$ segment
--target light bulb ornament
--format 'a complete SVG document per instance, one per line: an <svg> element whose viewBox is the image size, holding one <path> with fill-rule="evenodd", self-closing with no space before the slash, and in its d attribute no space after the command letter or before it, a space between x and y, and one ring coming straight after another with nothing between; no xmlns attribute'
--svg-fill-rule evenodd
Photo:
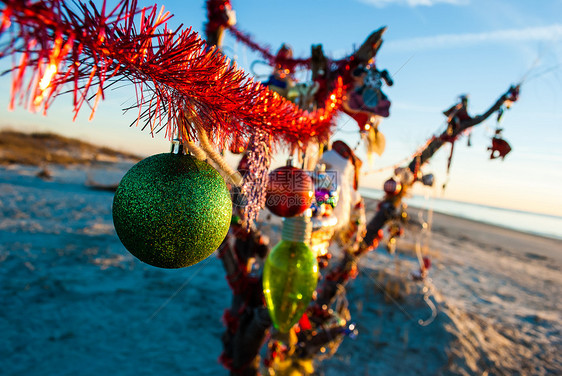
<svg viewBox="0 0 562 376"><path fill-rule="evenodd" d="M301 317L310 303L318 281L318 266L316 257L309 245L312 227L309 211L302 216L287 218L283 222L282 239L271 251L266 260L263 271L263 291L268 310L275 328L282 333L288 333Z"/></svg>

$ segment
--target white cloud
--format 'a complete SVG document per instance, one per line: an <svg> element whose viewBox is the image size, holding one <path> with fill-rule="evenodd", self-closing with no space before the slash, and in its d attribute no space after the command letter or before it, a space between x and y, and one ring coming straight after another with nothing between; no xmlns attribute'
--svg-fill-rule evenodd
<svg viewBox="0 0 562 376"><path fill-rule="evenodd" d="M426 49L435 49L457 47L463 47L476 44L494 42L513 42L536 41L557 41L562 40L562 24L556 24L548 26L501 30L489 32L460 34L447 34L425 37L421 37L385 42L385 49L402 50L408 51Z"/></svg>
<svg viewBox="0 0 562 376"><path fill-rule="evenodd" d="M360 2L378 7L384 7L392 5L403 5L412 7L423 6L433 6L438 4L461 5L467 5L469 2L469 0L359 0Z"/></svg>

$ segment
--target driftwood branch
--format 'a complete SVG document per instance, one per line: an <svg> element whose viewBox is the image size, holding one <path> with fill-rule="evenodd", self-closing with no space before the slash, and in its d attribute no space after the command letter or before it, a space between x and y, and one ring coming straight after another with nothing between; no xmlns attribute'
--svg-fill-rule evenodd
<svg viewBox="0 0 562 376"><path fill-rule="evenodd" d="M379 232L385 225L389 221L398 217L400 212L399 208L402 201L402 193L397 196L387 195L379 205L377 211L368 224L366 234L358 250L352 254L346 255L332 273L332 278L326 278L320 293L318 301L322 304L330 304L337 296L340 286L344 286L352 276L349 271L356 267L359 258L375 246L379 239ZM500 96L498 100L486 111L482 114L461 122L450 135L446 130L439 136L430 140L427 145L420 153L416 155L408 166L408 167L414 174L418 168L431 158L443 144L455 139L466 130L481 123L498 110L508 101L517 101L519 86L511 86L507 92Z"/></svg>
<svg viewBox="0 0 562 376"><path fill-rule="evenodd" d="M494 113L500 109L503 104L515 95L519 87L517 86L511 86L506 93L500 96L496 102L484 113L467 120L460 122L460 126L454 128L452 134L449 135L445 130L440 136L433 138L423 150L413 158L408 167L412 172L416 172L416 169L425 164L439 149L445 143L455 139L459 136L466 130L483 122Z"/></svg>
<svg viewBox="0 0 562 376"><path fill-rule="evenodd" d="M271 324L261 289L261 276L252 276L247 270L249 260L254 257L264 258L269 250L268 246L262 243L260 233L254 229L250 233L240 232L241 224L232 224L231 233L221 248L220 257L227 275L227 279L233 292L233 297L231 305L225 312L224 320L227 329L223 335L223 353L220 359L224 366L229 369L231 375L248 376L253 376L258 374L260 358L259 351L264 342ZM332 70L323 69L327 64L320 45L316 47L316 55L318 66L315 76L322 70L328 82L333 83L339 76L349 80L350 70L361 64L366 64L375 56L382 44L382 36L387 27L383 27L373 32L350 58L350 67L340 66ZM327 309L322 308L332 304L336 295L342 290L338 287L343 284L336 281L331 285L326 287L318 292L320 304L316 314L311 314L311 321L319 321L326 320ZM333 328L328 331L309 340L302 338L306 345L300 349L312 357L315 351L333 338L336 332L340 334L344 332L344 328ZM341 278L348 280L350 274L348 269L340 270ZM356 257L351 255L350 262Z"/></svg>
<svg viewBox="0 0 562 376"><path fill-rule="evenodd" d="M359 64L367 64L371 59L375 57L383 42L382 37L387 28L388 27L384 26L375 31L371 34L368 37L365 41L353 55L355 61Z"/></svg>

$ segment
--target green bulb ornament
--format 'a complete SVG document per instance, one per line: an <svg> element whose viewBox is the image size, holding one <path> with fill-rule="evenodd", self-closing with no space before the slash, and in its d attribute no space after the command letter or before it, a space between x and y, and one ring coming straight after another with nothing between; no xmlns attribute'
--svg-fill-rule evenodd
<svg viewBox="0 0 562 376"><path fill-rule="evenodd" d="M285 218L283 227L282 239L270 252L266 260L263 271L263 290L269 314L276 329L283 333L287 333L299 320L311 301L318 282L318 266L316 256L308 245L311 233L311 227L310 216L304 216Z"/></svg>
<svg viewBox="0 0 562 376"><path fill-rule="evenodd" d="M180 151L180 154L164 153L151 156L134 165L123 177L115 193L112 210L114 226L119 238L127 250L140 260L155 267L166 268L180 268L193 265L208 257L218 248L228 232L232 210L232 205L229 192L223 179L217 170L210 165Z"/></svg>

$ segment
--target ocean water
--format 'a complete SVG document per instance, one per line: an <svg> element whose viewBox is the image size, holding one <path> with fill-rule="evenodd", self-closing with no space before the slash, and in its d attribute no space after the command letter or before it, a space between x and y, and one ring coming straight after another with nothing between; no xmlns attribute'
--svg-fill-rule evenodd
<svg viewBox="0 0 562 376"><path fill-rule="evenodd" d="M410 206L429 210L432 209L437 212L477 221L523 232L562 240L562 216L556 216L495 207L437 198L428 198L421 196L412 196L404 201ZM365 197L375 199L381 199L385 193L382 190L369 188L360 188L359 191Z"/></svg>

